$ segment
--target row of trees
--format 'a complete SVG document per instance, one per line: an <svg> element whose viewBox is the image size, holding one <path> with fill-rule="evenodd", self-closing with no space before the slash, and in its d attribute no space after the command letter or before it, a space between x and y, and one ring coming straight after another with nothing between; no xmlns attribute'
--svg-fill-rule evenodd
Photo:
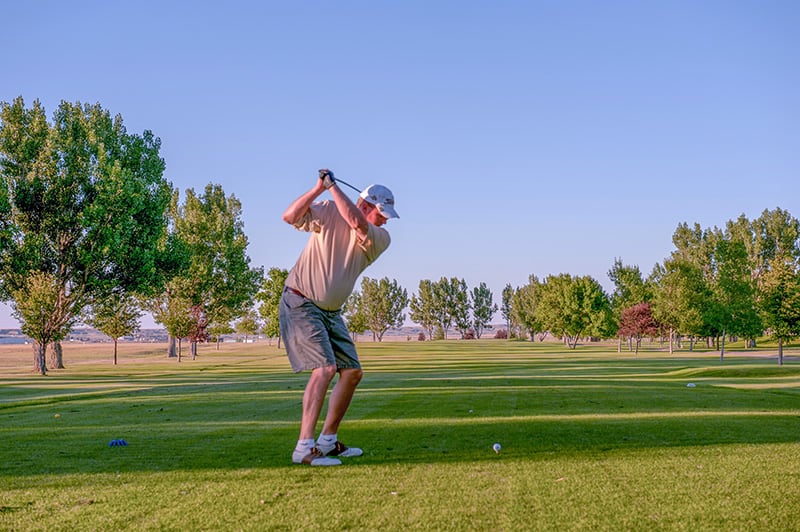
<svg viewBox="0 0 800 532"><path fill-rule="evenodd" d="M270 337L279 337L278 306L287 270L250 267L239 201L211 183L200 193L187 189L184 198L163 176L165 165L159 154L160 141L147 130L141 135L128 133L121 119L96 105L62 102L49 123L38 100L28 109L21 98L0 105L0 299L10 302L25 334L35 340L34 367L45 374L47 347L51 346L51 367L62 367L60 342L76 323L90 323L114 339L134 331L144 310L150 312L177 342L176 355L180 360L182 339L188 339L195 357L196 344L235 330L252 335L260 328ZM672 238L676 249L645 278L637 266L626 266L618 258L609 272L615 290L608 296L592 277L564 274L530 278L526 286L504 289L500 309L510 329L522 329L534 335L554 334L574 349L580 337L616 337L638 343L643 336L662 335L672 343L710 337L724 355L725 337L753 339L766 331L778 340L780 361L783 343L800 334L800 279L798 275L800 223L787 212L776 208L751 221L742 216L719 229L680 224ZM411 320L425 328L428 338L447 337L453 327L463 338L483 335L498 308L484 282L470 290L463 279L442 277L439 281L422 280L412 298L395 280L365 278L343 309L350 329L357 334L370 330L378 342L389 328L402 326L407 308Z"/></svg>
<svg viewBox="0 0 800 532"><path fill-rule="evenodd" d="M463 338L471 334L480 339L485 329L491 328L491 320L498 307L493 301L493 295L484 282L469 291L464 279L442 277L439 281L421 280L417 294L412 295L410 302L410 319L425 329L430 339L437 338L436 330L446 340L450 328L454 327Z"/></svg>
<svg viewBox="0 0 800 532"><path fill-rule="evenodd" d="M779 363L783 361L783 344L800 334L800 222L783 209L766 210L754 221L743 216L727 222L724 228L703 229L698 225L680 224L672 237L675 248L667 259L655 266L646 279L637 266L624 265L618 258L608 274L614 285L614 292L607 296L596 281L588 277L573 277L567 274L549 276L542 282L532 275L527 285L514 289L507 285L503 295L503 314L510 323L534 334L538 331L548 331L563 338L573 349L578 338L588 336L625 338L637 344L643 336L668 338L671 353L675 343L687 337L691 345L698 338L708 339L724 355L726 338L745 338L750 346L765 332L778 341Z"/></svg>
<svg viewBox="0 0 800 532"><path fill-rule="evenodd" d="M455 327L463 338L473 335L479 338L484 330L491 327L491 320L498 307L493 301L493 295L484 282L470 292L464 280L455 278L442 278L436 282L425 280L420 282L418 294L409 299L407 290L400 286L396 280L363 277L360 286L348 299L343 309L343 315L353 336L370 331L374 341L380 342L389 329L402 327L406 318L405 310L410 307L410 318L426 329L428 338L446 337L450 328ZM281 294L288 271L273 267L269 271L256 298L261 304L258 310L262 332L269 337L279 337L278 311Z"/></svg>
<svg viewBox="0 0 800 532"><path fill-rule="evenodd" d="M230 329L230 323L246 313L262 283L263 270L250 267L239 201L226 195L219 185L208 184L201 195L189 188L182 203L179 194L163 176L165 164L159 154L160 142L149 130L140 135L128 133L120 116L113 117L98 105L61 102L50 124L38 100L28 109L20 96L11 103L0 103L0 299L10 302L24 333L34 340L34 368L46 374L46 353L51 345L51 367L62 368L60 342L77 323L90 323L114 339L134 331L143 310L150 311L175 339L189 338L193 346L209 337L209 331Z"/></svg>

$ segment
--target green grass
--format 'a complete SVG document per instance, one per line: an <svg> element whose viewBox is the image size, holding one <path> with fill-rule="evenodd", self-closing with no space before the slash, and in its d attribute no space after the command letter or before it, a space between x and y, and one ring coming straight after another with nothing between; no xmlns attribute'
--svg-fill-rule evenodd
<svg viewBox="0 0 800 532"><path fill-rule="evenodd" d="M0 382L0 530L115 530L119 529L230 530L799 530L800 525L800 367L796 353L789 352L782 368L762 351L729 353L721 364L717 352L666 354L662 352L616 353L616 346L590 345L569 352L557 344L488 341L359 343L365 377L339 434L343 441L365 449L365 455L334 469L292 466L289 458L296 439L305 375L293 375L281 351L265 345L226 346L221 352L204 346L197 361L169 362L157 348L141 352L133 363L123 355L119 367L77 348L66 353L67 368L42 377L29 373L27 352L19 368L5 364ZM109 440L123 438L128 447L108 447ZM495 441L504 445L499 455L490 448Z"/></svg>

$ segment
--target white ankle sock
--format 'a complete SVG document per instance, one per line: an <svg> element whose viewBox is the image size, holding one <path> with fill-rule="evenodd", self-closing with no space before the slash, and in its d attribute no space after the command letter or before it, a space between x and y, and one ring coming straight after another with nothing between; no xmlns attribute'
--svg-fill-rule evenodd
<svg viewBox="0 0 800 532"><path fill-rule="evenodd" d="M307 454L310 450L316 444L313 438L309 439L299 439L296 446L295 451L303 454Z"/></svg>
<svg viewBox="0 0 800 532"><path fill-rule="evenodd" d="M327 435L321 433L317 441L318 444L328 447L336 443L337 439L337 434Z"/></svg>

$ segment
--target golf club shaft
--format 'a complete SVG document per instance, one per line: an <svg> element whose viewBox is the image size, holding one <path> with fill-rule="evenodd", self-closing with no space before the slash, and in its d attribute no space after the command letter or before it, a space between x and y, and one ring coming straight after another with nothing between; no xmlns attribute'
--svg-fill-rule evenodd
<svg viewBox="0 0 800 532"><path fill-rule="evenodd" d="M349 187L358 193L362 192L361 191L361 190L341 179L337 177L336 176L335 181L338 183L345 185Z"/></svg>

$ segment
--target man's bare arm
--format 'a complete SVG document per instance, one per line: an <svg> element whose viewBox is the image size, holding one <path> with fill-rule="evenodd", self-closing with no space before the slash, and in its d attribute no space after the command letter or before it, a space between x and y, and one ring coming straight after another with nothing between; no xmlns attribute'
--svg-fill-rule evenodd
<svg viewBox="0 0 800 532"><path fill-rule="evenodd" d="M294 225L300 222L303 218L316 198L326 190L321 180L317 180L313 188L302 195L292 202L283 214L282 219L289 224Z"/></svg>
<svg viewBox="0 0 800 532"><path fill-rule="evenodd" d="M366 238L369 224L364 214L336 184L329 188L335 203L340 214L343 218L358 234L362 240Z"/></svg>

